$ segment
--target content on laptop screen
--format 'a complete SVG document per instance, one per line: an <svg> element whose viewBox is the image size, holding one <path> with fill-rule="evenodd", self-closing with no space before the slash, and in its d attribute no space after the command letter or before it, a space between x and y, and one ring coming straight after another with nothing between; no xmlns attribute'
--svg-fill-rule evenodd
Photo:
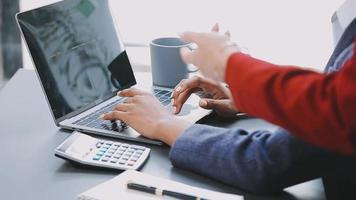
<svg viewBox="0 0 356 200"><path fill-rule="evenodd" d="M18 14L17 18L35 65L55 118L58 119L74 111L81 110L112 97L119 90L130 87L136 83L131 66L121 41L117 34L107 0L65 0L54 4Z"/></svg>

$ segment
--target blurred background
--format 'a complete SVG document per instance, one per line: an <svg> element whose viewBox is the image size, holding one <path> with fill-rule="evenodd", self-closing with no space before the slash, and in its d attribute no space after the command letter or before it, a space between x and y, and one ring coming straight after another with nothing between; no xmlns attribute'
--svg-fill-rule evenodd
<svg viewBox="0 0 356 200"><path fill-rule="evenodd" d="M152 39L162 36L175 36L184 30L203 31L208 31L214 23L219 22L223 31L229 29L232 33L232 40L247 48L253 56L278 64L291 64L321 70L326 63L334 46L330 19L334 11L342 4L343 0L297 0L271 0L267 1L253 0L218 0L209 1L203 0L152 0L148 1L130 0L110 0L112 12L124 41L127 45L127 50L134 67L149 68L149 52L147 47L132 47L132 44L139 44L148 45ZM4 86L7 82L19 68L33 69L33 65L26 48L21 42L20 35L14 17L16 12L32 9L58 1L59 0L0 0L0 88Z"/></svg>

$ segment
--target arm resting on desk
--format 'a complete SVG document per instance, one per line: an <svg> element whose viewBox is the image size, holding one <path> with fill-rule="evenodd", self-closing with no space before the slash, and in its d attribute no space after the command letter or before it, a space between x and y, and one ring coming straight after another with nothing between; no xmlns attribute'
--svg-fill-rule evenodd
<svg viewBox="0 0 356 200"><path fill-rule="evenodd" d="M193 125L181 135L172 147L170 154L170 158L173 165L177 167L187 169L238 187L254 193L272 193L281 191L284 188L299 183L319 177L330 169L332 165L326 164L332 155L311 146L297 139L281 129L273 133L266 131L257 131L250 133L240 129L227 129L219 128L203 125Z"/></svg>

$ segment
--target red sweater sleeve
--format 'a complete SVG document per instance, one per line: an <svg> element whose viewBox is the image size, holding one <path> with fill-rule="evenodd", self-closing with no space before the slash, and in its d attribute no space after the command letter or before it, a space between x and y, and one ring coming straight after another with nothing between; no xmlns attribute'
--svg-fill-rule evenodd
<svg viewBox="0 0 356 200"><path fill-rule="evenodd" d="M238 109L253 116L261 118L280 126L306 141L318 146L335 151L348 154L356 154L356 58L355 54L343 67L339 72L327 75L291 66L283 66L283 67L262 61L241 53L236 53L231 56L228 61L225 78L233 95L234 101Z"/></svg>

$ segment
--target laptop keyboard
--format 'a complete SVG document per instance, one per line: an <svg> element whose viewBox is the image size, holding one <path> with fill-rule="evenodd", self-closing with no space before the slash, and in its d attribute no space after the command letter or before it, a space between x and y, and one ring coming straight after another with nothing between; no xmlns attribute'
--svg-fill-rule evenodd
<svg viewBox="0 0 356 200"><path fill-rule="evenodd" d="M124 100L124 98L122 98L112 102L104 107L74 122L72 123L76 125L86 126L87 127L101 129L111 131L120 132L124 131L128 126L123 122L119 120L117 121L109 121L100 119L99 117L103 114L113 111L116 105ZM161 102L163 106L166 106L170 104L171 100L171 96L172 92L171 91L158 89L154 89L153 92L154 96Z"/></svg>
<svg viewBox="0 0 356 200"><path fill-rule="evenodd" d="M171 103L171 99L172 91L167 90L155 89L153 91L154 96L160 101L163 106L166 106L170 104Z"/></svg>

